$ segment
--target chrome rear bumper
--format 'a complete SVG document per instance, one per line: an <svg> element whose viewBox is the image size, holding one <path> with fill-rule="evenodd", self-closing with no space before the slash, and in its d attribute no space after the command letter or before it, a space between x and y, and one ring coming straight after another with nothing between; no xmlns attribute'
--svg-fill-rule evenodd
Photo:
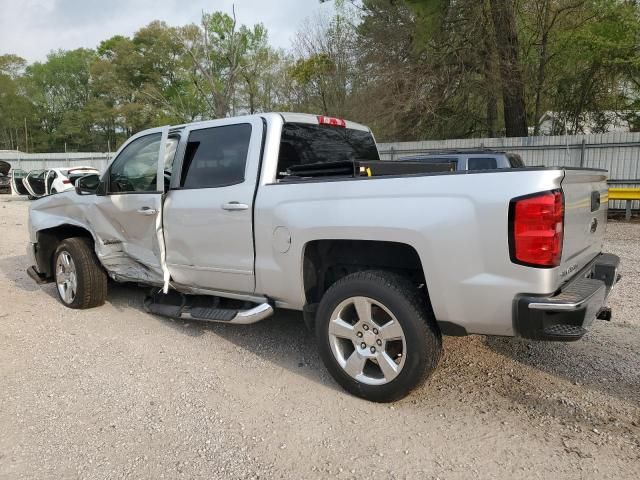
<svg viewBox="0 0 640 480"><path fill-rule="evenodd" d="M530 339L564 341L574 341L580 339L596 317L610 319L610 310L605 307L606 301L613 287L621 278L618 272L620 258L611 254L600 254L584 269L554 294L549 296L542 296L523 294L517 296L514 300L514 329L519 336Z"/></svg>

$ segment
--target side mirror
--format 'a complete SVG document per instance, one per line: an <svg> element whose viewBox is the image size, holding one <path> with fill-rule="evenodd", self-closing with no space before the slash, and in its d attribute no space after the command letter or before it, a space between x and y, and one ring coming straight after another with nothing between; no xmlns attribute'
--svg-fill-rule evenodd
<svg viewBox="0 0 640 480"><path fill-rule="evenodd" d="M100 183L100 176L97 174L90 174L85 176L78 178L75 183L75 190L78 195L86 195L95 194L97 190Z"/></svg>

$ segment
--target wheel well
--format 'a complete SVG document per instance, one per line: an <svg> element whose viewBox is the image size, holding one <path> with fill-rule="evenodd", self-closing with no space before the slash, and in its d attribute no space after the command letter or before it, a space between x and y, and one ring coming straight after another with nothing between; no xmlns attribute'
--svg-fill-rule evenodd
<svg viewBox="0 0 640 480"><path fill-rule="evenodd" d="M39 272L45 275L46 278L51 278L53 275L53 256L56 249L63 240L74 237L81 237L89 239L93 246L93 238L89 231L81 227L66 224L37 232L37 239L38 249L36 253L36 259Z"/></svg>
<svg viewBox="0 0 640 480"><path fill-rule="evenodd" d="M306 245L303 262L303 274L306 302L310 305L318 303L327 289L338 280L354 272L372 269L380 269L393 271L407 277L417 286L425 283L425 277L419 256L414 248L406 244L396 242L356 240L320 240L310 242Z"/></svg>

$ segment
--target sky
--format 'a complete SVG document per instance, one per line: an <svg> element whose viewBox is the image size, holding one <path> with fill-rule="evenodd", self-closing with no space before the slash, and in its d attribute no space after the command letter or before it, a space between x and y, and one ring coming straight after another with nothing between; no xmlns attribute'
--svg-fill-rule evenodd
<svg viewBox="0 0 640 480"><path fill-rule="evenodd" d="M319 0L0 0L0 54L14 53L30 62L45 60L50 51L59 49L94 48L103 40L117 34L129 36L142 27L154 20L163 20L173 27L199 21L202 12L222 11L231 14L234 3L239 24L252 25L262 22L269 30L270 43L276 47L288 48L292 38L306 17L312 17L316 12L333 9L332 1L321 5Z"/></svg>

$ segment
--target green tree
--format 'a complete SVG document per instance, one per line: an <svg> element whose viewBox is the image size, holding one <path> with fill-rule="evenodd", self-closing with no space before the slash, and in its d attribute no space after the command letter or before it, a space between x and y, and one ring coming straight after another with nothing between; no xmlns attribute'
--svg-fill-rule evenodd
<svg viewBox="0 0 640 480"><path fill-rule="evenodd" d="M79 143L71 135L65 132L64 125L73 124L84 131L88 131L91 127L84 122L80 128L77 113L82 110L91 98L90 75L90 66L95 57L95 51L86 49L79 49L70 51L59 51L49 54L45 63L38 62L26 67L26 92L40 116L42 130L47 134L48 142L48 148L59 150L63 149L65 142Z"/></svg>
<svg viewBox="0 0 640 480"><path fill-rule="evenodd" d="M34 107L23 93L22 76L26 64L25 60L15 55L0 55L0 149L20 149L26 151L33 150L33 138L29 138L29 131L38 133Z"/></svg>

